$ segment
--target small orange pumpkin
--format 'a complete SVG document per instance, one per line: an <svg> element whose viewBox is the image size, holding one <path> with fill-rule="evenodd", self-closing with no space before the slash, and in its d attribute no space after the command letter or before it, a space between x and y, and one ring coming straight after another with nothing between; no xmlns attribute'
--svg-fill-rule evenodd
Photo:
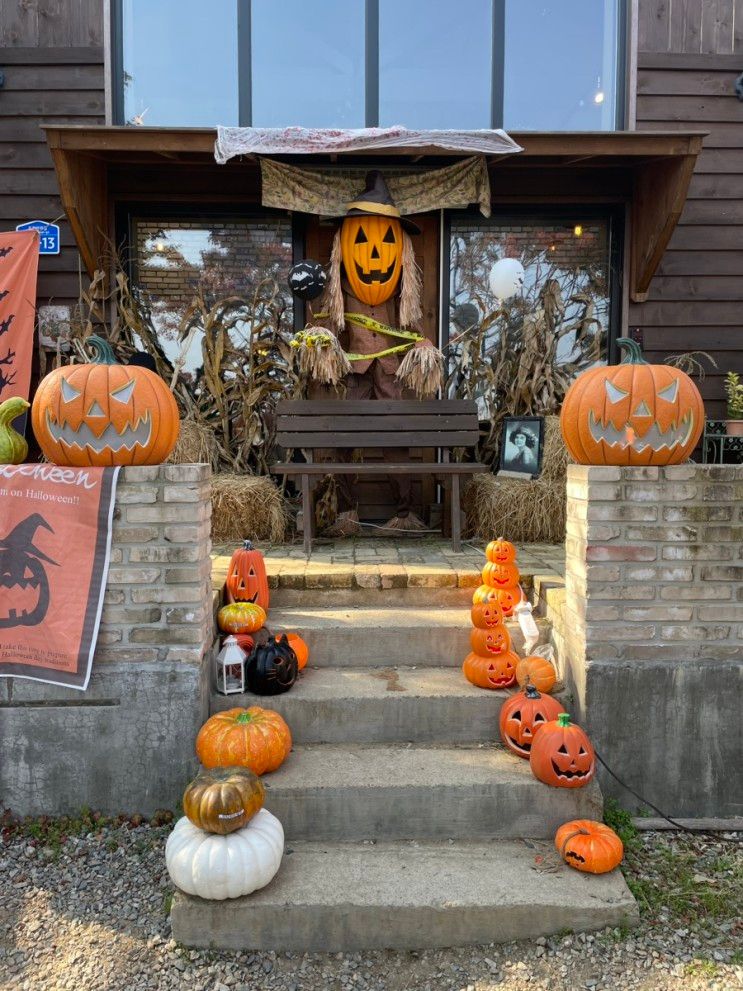
<svg viewBox="0 0 743 991"><path fill-rule="evenodd" d="M487 545L485 553L488 562L503 564L511 564L515 562L516 558L516 549L514 545L501 537L496 540L492 541Z"/></svg>
<svg viewBox="0 0 743 991"><path fill-rule="evenodd" d="M473 652L467 655L463 664L463 672L468 681L480 688L491 689L501 689L509 687L515 683L515 669L519 656L509 650L496 655L485 657Z"/></svg>
<svg viewBox="0 0 743 991"><path fill-rule="evenodd" d="M530 763L531 769L536 778L544 783L554 787L575 788L583 787L591 781L595 774L595 753L586 733L578 726L571 722L568 713L560 713L556 720L545 724L534 739L530 754Z"/></svg>
<svg viewBox="0 0 743 991"><path fill-rule="evenodd" d="M298 670L303 670L307 665L309 656L309 652L307 644L299 634L295 633L287 633L286 636L290 646L296 655L298 666Z"/></svg>
<svg viewBox="0 0 743 991"><path fill-rule="evenodd" d="M494 656L511 650L511 638L507 629L502 623L489 629L474 628L470 634L470 644L473 652L485 657Z"/></svg>
<svg viewBox="0 0 743 991"><path fill-rule="evenodd" d="M196 755L205 768L244 766L258 775L276 770L283 762L291 750L292 740L289 727L279 713L256 706L246 709L236 708L216 713L209 718L200 729L196 741Z"/></svg>
<svg viewBox="0 0 743 991"><path fill-rule="evenodd" d="M555 845L565 863L579 871L595 874L607 873L617 867L622 860L624 851L622 840L611 828L600 822L588 820L573 820L559 827L555 836Z"/></svg>
<svg viewBox="0 0 743 991"><path fill-rule="evenodd" d="M233 602L246 602L255 603L268 611L270 598L264 556L249 540L244 540L242 547L235 550L229 562L225 584L229 600Z"/></svg>
<svg viewBox="0 0 743 991"><path fill-rule="evenodd" d="M523 688L530 682L539 692L550 693L555 684L556 680L556 673L549 661L542 657L535 655L522 658L517 666L516 676L519 686Z"/></svg>
<svg viewBox="0 0 743 991"><path fill-rule="evenodd" d="M255 632L262 628L266 621L266 612L260 605L248 602L236 602L225 605L219 610L217 618L218 626L223 632L233 634L242 634Z"/></svg>
<svg viewBox="0 0 743 991"><path fill-rule="evenodd" d="M245 826L264 805L265 787L257 775L245 767L217 767L209 770L202 770L186 788L182 802L184 813L193 824L206 832L227 835Z"/></svg>
<svg viewBox="0 0 743 991"><path fill-rule="evenodd" d="M504 616L508 617L512 615L516 606L518 605L522 598L523 594L519 584L512 588L496 589L491 589L494 594L494 599L498 604L503 612Z"/></svg>
<svg viewBox="0 0 743 991"><path fill-rule="evenodd" d="M479 629L489 629L501 624L503 619L503 615L502 611L496 602L480 602L473 604L471 611L471 619L474 626Z"/></svg>
<svg viewBox="0 0 743 991"><path fill-rule="evenodd" d="M483 584L478 587L473 594L473 605L490 602L498 601L498 594L495 589L490 586Z"/></svg>
<svg viewBox="0 0 743 991"><path fill-rule="evenodd" d="M520 757L528 760L535 734L547 723L556 719L559 714L565 711L562 705L555 699L548 695L541 695L533 685L529 684L524 691L515 694L505 702L501 709L499 720L500 735L505 746Z"/></svg>
<svg viewBox="0 0 743 991"><path fill-rule="evenodd" d="M520 578L520 573L518 568L513 564L503 564L490 562L484 566L482 573L482 579L483 583L499 590L509 588L513 588L518 585Z"/></svg>

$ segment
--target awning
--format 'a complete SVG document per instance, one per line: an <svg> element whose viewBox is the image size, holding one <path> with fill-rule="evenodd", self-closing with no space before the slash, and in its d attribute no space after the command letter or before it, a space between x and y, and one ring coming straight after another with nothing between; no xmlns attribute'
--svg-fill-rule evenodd
<svg viewBox="0 0 743 991"><path fill-rule="evenodd" d="M640 303L647 297L651 280L682 211L695 163L705 132L632 132L515 132L509 136L524 149L521 153L487 156L494 203L577 203L584 204L621 203L629 205L630 297ZM244 191L249 175L257 191L253 201L258 203L259 171L254 157L234 159L223 166L214 161L215 129L65 126L44 127L55 166L63 204L88 271L93 273L104 253L106 238L111 236L112 202L137 199L134 189L146 189L146 198L169 203L175 195L180 174L188 179L179 195L186 201L187 195L224 201ZM461 156L428 146L412 151L398 147L318 155L290 154L275 157L290 163L401 165L400 159L422 168L449 164Z"/></svg>

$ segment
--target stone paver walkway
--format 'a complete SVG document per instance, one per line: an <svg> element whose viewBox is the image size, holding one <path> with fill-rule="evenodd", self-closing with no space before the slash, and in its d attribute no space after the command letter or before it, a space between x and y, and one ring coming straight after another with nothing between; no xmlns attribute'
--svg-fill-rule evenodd
<svg viewBox="0 0 743 991"><path fill-rule="evenodd" d="M337 540L317 539L310 560L306 560L301 543L263 546L270 588L339 588L352 587L377 588L414 587L475 587L480 584L480 573L485 563L484 546L465 543L462 553L454 553L448 541L424 537L420 538L379 539L359 538ZM519 547L517 561L522 577L522 584L528 587L534 575L563 576L565 564L564 545L531 544ZM215 545L212 552L213 564L212 575L214 588L221 587L234 545Z"/></svg>

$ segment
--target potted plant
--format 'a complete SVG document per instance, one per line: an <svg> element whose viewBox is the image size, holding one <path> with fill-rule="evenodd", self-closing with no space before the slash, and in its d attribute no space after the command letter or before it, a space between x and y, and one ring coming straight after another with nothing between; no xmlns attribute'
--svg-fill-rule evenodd
<svg viewBox="0 0 743 991"><path fill-rule="evenodd" d="M740 381L740 374L731 371L727 373L725 381L725 390L727 398L727 412L728 418L726 426L727 434L734 436L743 436L743 385Z"/></svg>

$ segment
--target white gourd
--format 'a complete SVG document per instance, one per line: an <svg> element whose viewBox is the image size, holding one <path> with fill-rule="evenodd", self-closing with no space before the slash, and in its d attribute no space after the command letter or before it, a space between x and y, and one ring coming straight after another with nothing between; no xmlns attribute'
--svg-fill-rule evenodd
<svg viewBox="0 0 743 991"><path fill-rule="evenodd" d="M267 885L278 871L284 851L284 834L282 825L277 818L265 809L260 809L246 826L228 835L207 833L195 826L185 817L180 819L167 840L165 852L167 870L174 884L185 893L207 899L220 900L244 896Z"/></svg>

